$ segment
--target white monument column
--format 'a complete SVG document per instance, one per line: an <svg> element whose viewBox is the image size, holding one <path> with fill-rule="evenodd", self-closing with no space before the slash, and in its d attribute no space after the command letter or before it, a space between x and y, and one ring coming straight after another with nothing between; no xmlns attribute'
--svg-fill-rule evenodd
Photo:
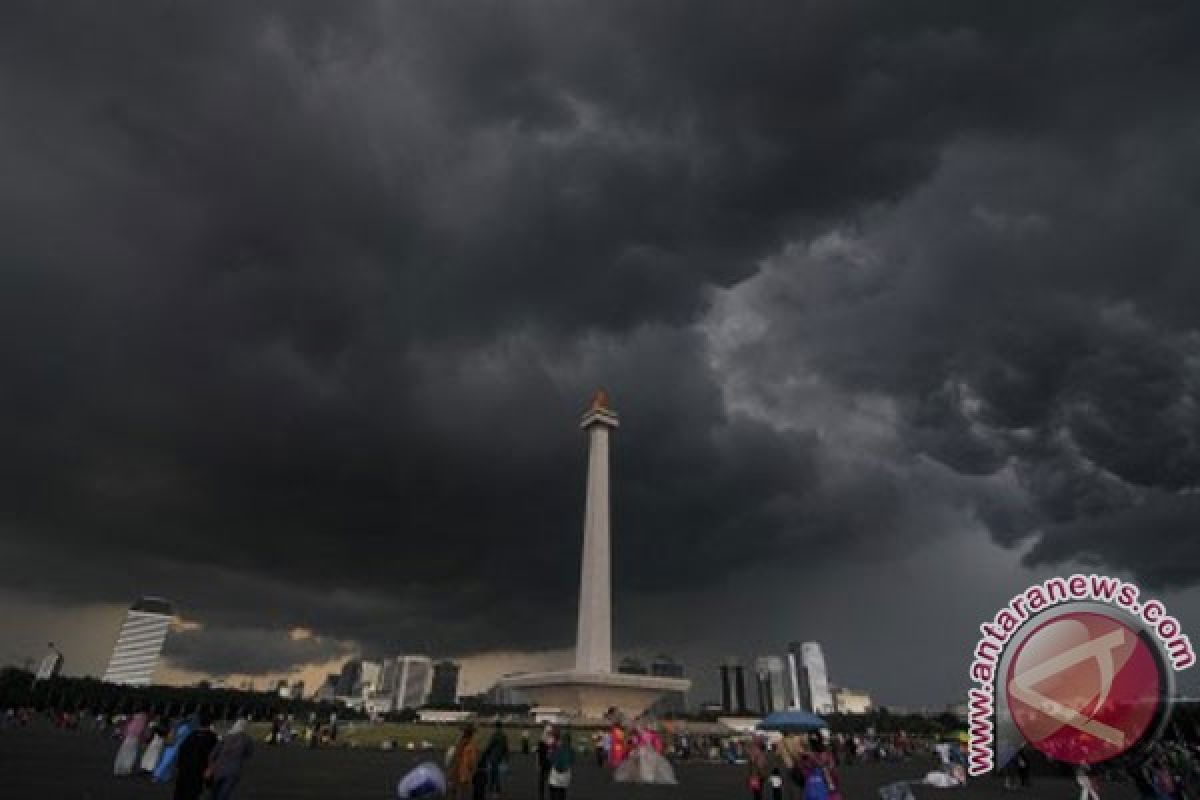
<svg viewBox="0 0 1200 800"><path fill-rule="evenodd" d="M602 390L597 392L590 409L584 414L581 426L589 435L589 450L576 651L576 671L590 673L610 673L612 669L611 616L611 548L609 483L609 432L618 426L617 414L609 408L607 394Z"/></svg>

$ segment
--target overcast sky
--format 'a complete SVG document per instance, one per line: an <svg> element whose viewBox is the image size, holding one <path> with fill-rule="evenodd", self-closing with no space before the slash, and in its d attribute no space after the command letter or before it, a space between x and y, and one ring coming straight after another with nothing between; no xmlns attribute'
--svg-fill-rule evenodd
<svg viewBox="0 0 1200 800"><path fill-rule="evenodd" d="M1135 579L1166 598L1194 634L1200 625L1200 126L1200 7L1193 3L810 2L8 3L0 14L0 480L0 660L18 661L56 639L72 673L101 672L124 607L140 594L167 595L193 624L168 643L171 676L315 673L355 652L467 657L480 686L501 665L572 647L586 455L577 419L596 386L607 387L622 421L613 449L615 639L622 652L676 654L710 698L717 662L780 650L795 638L823 641L833 679L901 704L959 700L977 624L1033 579L1082 566Z"/></svg>

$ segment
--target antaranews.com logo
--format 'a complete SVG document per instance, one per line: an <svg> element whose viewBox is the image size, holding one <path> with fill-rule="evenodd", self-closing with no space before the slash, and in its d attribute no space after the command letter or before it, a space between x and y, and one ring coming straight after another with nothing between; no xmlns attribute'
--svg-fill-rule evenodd
<svg viewBox="0 0 1200 800"><path fill-rule="evenodd" d="M1076 574L1066 578L1056 577L1027 588L980 628L982 636L976 647L970 669L971 680L978 685L969 691L969 773L977 777L995 769L999 753L1013 753L1026 742L1054 759L1072 764L1095 765L1153 743L1167 723L1174 691L1174 674L1195 664L1193 645L1159 600L1140 601L1141 591L1133 584L1109 576Z"/></svg>

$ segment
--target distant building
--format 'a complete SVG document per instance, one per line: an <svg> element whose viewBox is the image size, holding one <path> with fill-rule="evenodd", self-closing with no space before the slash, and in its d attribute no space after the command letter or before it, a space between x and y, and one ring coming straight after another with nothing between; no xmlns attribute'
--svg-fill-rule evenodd
<svg viewBox="0 0 1200 800"><path fill-rule="evenodd" d="M433 705L451 705L457 702L458 696L458 686L460 671L460 665L455 662L447 660L441 660L434 665L429 703Z"/></svg>
<svg viewBox="0 0 1200 800"><path fill-rule="evenodd" d="M133 604L127 613L103 679L105 682L136 686L151 684L174 614L173 606L167 600L156 597L143 597Z"/></svg>
<svg viewBox="0 0 1200 800"><path fill-rule="evenodd" d="M746 703L744 669L736 658L730 657L720 668L722 692L722 709L727 713L739 713L747 707Z"/></svg>
<svg viewBox="0 0 1200 800"><path fill-rule="evenodd" d="M624 657L618 664L617 673L626 674L645 675L650 673L645 664L638 659L633 657Z"/></svg>
<svg viewBox="0 0 1200 800"><path fill-rule="evenodd" d="M685 692L674 691L665 693L650 709L649 713L656 716L684 713L687 706L687 698ZM652 662L650 668L650 674L654 676L681 679L685 677L683 666L666 655L659 655Z"/></svg>
<svg viewBox="0 0 1200 800"><path fill-rule="evenodd" d="M818 642L804 642L801 647L801 654L803 665L807 671L811 709L815 714L832 713L834 709L834 699L829 687L826 664L821 647Z"/></svg>
<svg viewBox="0 0 1200 800"><path fill-rule="evenodd" d="M788 702L783 659L777 656L765 656L757 659L755 665L755 672L758 701L758 709L760 713L767 714L788 708Z"/></svg>
<svg viewBox="0 0 1200 800"><path fill-rule="evenodd" d="M377 691L380 686L383 675L383 664L379 662L369 661L361 661L359 682L356 688L355 694L364 696L372 692Z"/></svg>
<svg viewBox="0 0 1200 800"><path fill-rule="evenodd" d="M312 700L318 703L335 703L337 695L337 685L340 678L340 674L328 674L325 680L319 688L314 693Z"/></svg>
<svg viewBox="0 0 1200 800"><path fill-rule="evenodd" d="M432 690L434 667L432 659L423 655L407 655L398 658L399 672L395 693L397 698L397 708L418 708L427 704Z"/></svg>
<svg viewBox="0 0 1200 800"><path fill-rule="evenodd" d="M832 690L834 702L834 709L837 713L856 714L865 714L872 709L871 697L868 691L850 689L843 687L837 687Z"/></svg>
<svg viewBox="0 0 1200 800"><path fill-rule="evenodd" d="M35 675L35 680L48 680L57 677L61 672L64 660L62 655L51 642L48 646L48 651L39 664L38 668Z"/></svg>
<svg viewBox="0 0 1200 800"><path fill-rule="evenodd" d="M376 672L367 661L363 665L363 696L366 709L372 713L385 713L406 708L418 708L428 703L433 681L433 662L427 655L405 655L383 661Z"/></svg>
<svg viewBox="0 0 1200 800"><path fill-rule="evenodd" d="M668 656L664 655L658 655L651 664L651 674L655 676L678 678L684 678L684 667L676 662Z"/></svg>
<svg viewBox="0 0 1200 800"><path fill-rule="evenodd" d="M286 679L280 679L276 681L275 689L275 693L281 698L287 699L291 697L291 689Z"/></svg>
<svg viewBox="0 0 1200 800"><path fill-rule="evenodd" d="M360 683L362 672L362 660L354 659L345 663L337 680L335 695L340 698L356 697L360 694Z"/></svg>
<svg viewBox="0 0 1200 800"><path fill-rule="evenodd" d="M833 697L829 687L824 657L819 642L794 642L789 645L787 657L786 681L790 694L789 699L790 707L817 713L832 713L834 709Z"/></svg>
<svg viewBox="0 0 1200 800"><path fill-rule="evenodd" d="M499 706L512 706L524 704L527 699L522 693L504 683L503 678L513 677L527 673L517 672L504 675L488 690L479 697L480 701L487 704Z"/></svg>
<svg viewBox="0 0 1200 800"><path fill-rule="evenodd" d="M305 688L305 683L302 679L293 683L291 687L291 697L298 700L303 699Z"/></svg>

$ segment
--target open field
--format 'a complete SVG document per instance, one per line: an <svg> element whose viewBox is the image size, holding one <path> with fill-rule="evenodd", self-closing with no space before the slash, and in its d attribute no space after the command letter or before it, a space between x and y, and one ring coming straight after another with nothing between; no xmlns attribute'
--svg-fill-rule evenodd
<svg viewBox="0 0 1200 800"><path fill-rule="evenodd" d="M111 767L118 743L91 732L69 732L38 725L0 731L0 797L45 800L169 800L171 787L154 785L140 779L111 777ZM294 799L364 800L394 797L394 784L409 767L429 757L440 761L441 753L384 752L370 748L306 750L299 747L270 747L263 745L250 762L237 796L239 800ZM678 765L679 787L613 785L606 771L585 760L577 766L571 800L729 800L747 797L744 768L691 761ZM1072 780L1038 775L1032 789L1026 793L1006 792L998 779L978 780L964 790L915 789L919 800L941 797L951 800L956 798L1053 800L1079 797ZM845 800L876 799L878 787L898 780L916 779L929 768L924 762L851 766L842 770ZM505 796L518 800L537 798L533 758L517 756ZM1136 796L1129 785L1104 785L1103 800L1132 800Z"/></svg>

